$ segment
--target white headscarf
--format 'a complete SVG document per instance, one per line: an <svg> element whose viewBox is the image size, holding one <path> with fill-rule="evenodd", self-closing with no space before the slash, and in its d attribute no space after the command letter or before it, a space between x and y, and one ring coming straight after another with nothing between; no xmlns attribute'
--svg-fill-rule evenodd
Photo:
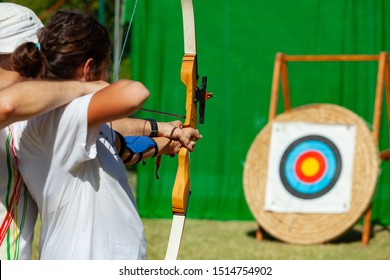
<svg viewBox="0 0 390 280"><path fill-rule="evenodd" d="M23 6L17 4L11 3L0 3L0 54L7 54L11 53L21 44L27 42L32 42L37 43L37 38L36 33L39 28L43 27L43 24L33 11Z"/></svg>

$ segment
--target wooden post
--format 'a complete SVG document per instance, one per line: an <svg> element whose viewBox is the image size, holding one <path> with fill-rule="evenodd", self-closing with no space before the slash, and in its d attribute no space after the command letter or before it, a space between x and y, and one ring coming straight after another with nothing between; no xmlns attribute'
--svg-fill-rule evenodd
<svg viewBox="0 0 390 280"><path fill-rule="evenodd" d="M390 65L389 56L387 53L387 56L385 66L385 86L386 94L387 112L388 116L389 136L389 141L390 139Z"/></svg>
<svg viewBox="0 0 390 280"><path fill-rule="evenodd" d="M379 55L378 67L377 82L374 108L373 125L372 133L378 144L379 143L380 129L380 125L382 113L383 97L383 93L385 78L385 73L387 58L387 53L383 52ZM372 207L370 206L366 212L364 216L364 220L362 236L362 245L367 247L371 234L371 227Z"/></svg>
<svg viewBox="0 0 390 280"><path fill-rule="evenodd" d="M285 60L283 60L282 63L281 67L282 83L283 96L284 106L284 110L287 111L291 109L290 91L288 77L287 64Z"/></svg>
<svg viewBox="0 0 390 280"><path fill-rule="evenodd" d="M278 99L280 84L280 80L281 70L283 59L284 54L282 53L277 53L275 60L272 84L271 93L270 107L269 114L269 119L268 117L269 122L273 120L277 114Z"/></svg>
<svg viewBox="0 0 390 280"><path fill-rule="evenodd" d="M260 225L258 225L258 227L256 231L256 240L259 241L263 240L263 233L262 229Z"/></svg>

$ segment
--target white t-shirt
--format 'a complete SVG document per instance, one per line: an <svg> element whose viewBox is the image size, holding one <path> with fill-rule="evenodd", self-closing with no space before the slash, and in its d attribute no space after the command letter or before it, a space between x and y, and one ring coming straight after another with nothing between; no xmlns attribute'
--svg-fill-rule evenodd
<svg viewBox="0 0 390 280"><path fill-rule="evenodd" d="M142 222L138 214L133 196L127 180L127 174L126 169L113 146L113 131L106 125L102 125L101 129L87 130L87 109L92 95L89 95L76 99L67 105L45 114L12 126L15 134L17 154L20 161L20 171L39 209L42 225L41 229L40 252L40 259L146 259L146 247Z"/></svg>
<svg viewBox="0 0 390 280"><path fill-rule="evenodd" d="M10 129L7 127L0 130L0 221L0 260L31 259L32 244L34 232L34 228L38 212L36 205L25 186L17 167L17 159L15 155L14 144L14 140Z"/></svg>

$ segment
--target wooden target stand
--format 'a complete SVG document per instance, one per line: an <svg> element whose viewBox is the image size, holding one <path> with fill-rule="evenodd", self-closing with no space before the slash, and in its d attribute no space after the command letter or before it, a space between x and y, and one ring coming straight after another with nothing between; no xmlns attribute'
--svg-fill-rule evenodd
<svg viewBox="0 0 390 280"><path fill-rule="evenodd" d="M324 61L328 62L371 61L378 61L378 70L376 88L374 109L372 130L372 134L377 143L379 142L380 128L384 95L386 93L386 99L388 119L388 124L390 124L390 69L389 54L386 52L382 52L378 55L287 55L283 53L277 53L274 65L273 79L272 82L270 107L268 121L273 121L277 115L277 107L280 89L280 85L282 89L284 111L291 110L290 92L287 67L288 62L319 62ZM371 204L364 215L362 238L362 245L367 247L371 234L371 221L372 209ZM390 160L390 148L381 152L381 161ZM259 224L256 234L256 240L263 240L263 231ZM389 136L390 138L390 129Z"/></svg>

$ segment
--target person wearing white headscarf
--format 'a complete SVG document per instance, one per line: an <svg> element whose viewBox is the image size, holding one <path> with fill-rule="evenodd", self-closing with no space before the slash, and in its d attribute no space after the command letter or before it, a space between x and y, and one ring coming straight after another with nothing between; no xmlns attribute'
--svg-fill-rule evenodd
<svg viewBox="0 0 390 280"><path fill-rule="evenodd" d="M37 208L20 175L18 168L18 159L15 153L13 135L8 125L48 111L63 105L69 102L78 96L90 93L105 87L107 83L100 82L88 83L83 83L75 81L67 82L23 81L22 77L11 68L11 55L18 46L25 42L37 42L36 31L43 26L41 22L34 12L27 8L13 3L0 3L0 256L0 260L30 259L31 257L34 228L37 216Z"/></svg>

